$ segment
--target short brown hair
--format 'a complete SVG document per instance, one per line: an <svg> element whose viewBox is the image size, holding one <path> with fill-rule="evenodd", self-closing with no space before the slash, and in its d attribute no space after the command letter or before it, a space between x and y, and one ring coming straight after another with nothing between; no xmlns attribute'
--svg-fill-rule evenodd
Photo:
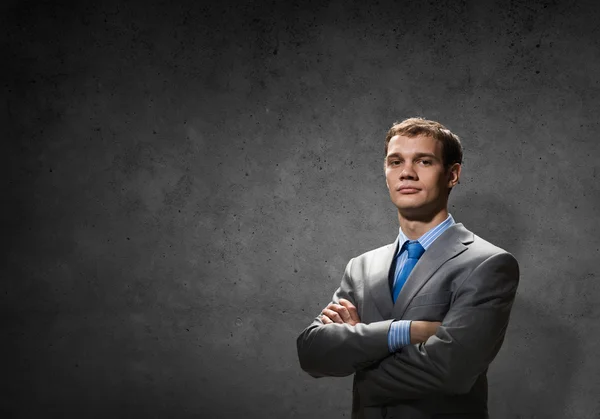
<svg viewBox="0 0 600 419"><path fill-rule="evenodd" d="M401 122L395 122L388 132L385 141L385 155L387 156L389 142L393 136L400 135L410 137L421 135L427 136L436 139L442 143L442 155L444 167L447 169L454 163L462 163L463 153L462 146L459 137L444 126L438 122L418 117L415 117L406 119Z"/></svg>

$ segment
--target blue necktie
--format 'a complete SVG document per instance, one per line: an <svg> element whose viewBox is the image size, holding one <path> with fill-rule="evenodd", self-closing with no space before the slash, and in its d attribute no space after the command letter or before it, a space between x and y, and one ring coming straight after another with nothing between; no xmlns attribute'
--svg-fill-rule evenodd
<svg viewBox="0 0 600 419"><path fill-rule="evenodd" d="M403 286L414 267L417 263L419 259L425 251L421 244L417 241L412 242L408 241L406 245L406 249L408 253L408 257L404 265L401 270L398 274L395 280L393 288L393 302L395 303L400 292Z"/></svg>

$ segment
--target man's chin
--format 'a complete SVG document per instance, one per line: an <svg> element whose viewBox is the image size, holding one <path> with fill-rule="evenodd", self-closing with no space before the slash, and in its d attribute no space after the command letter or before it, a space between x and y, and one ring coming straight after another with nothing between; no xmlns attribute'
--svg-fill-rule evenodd
<svg viewBox="0 0 600 419"><path fill-rule="evenodd" d="M401 205L403 206L396 205L399 214L405 219L413 221L429 221L439 212L423 204L419 205L415 204L413 205Z"/></svg>
<svg viewBox="0 0 600 419"><path fill-rule="evenodd" d="M421 202L417 202L414 200L407 199L400 202L395 202L395 205L400 213L418 213L427 212L425 205Z"/></svg>

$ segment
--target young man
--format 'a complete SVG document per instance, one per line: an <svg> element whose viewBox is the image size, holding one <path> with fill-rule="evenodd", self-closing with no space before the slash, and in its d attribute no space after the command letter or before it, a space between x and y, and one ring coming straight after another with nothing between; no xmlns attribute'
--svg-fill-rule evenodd
<svg viewBox="0 0 600 419"><path fill-rule="evenodd" d="M419 118L411 118L392 126L386 137L384 167L390 198L398 210L399 236L395 242L353 258L347 266L340 285L328 306L297 338L297 347L301 367L314 377L354 375L352 418L391 418L414 419L439 418L488 418L486 371L502 345L519 279L518 263L512 255L482 239L454 221L447 208L449 192L461 178L462 149L459 138L439 123Z"/></svg>

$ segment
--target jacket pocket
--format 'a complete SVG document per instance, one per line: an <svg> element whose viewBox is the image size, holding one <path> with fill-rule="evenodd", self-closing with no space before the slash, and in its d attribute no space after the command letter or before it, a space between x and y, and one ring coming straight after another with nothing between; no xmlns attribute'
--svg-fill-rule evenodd
<svg viewBox="0 0 600 419"><path fill-rule="evenodd" d="M450 292L436 292L434 293L428 293L415 296L404 314L403 318L412 320L435 321L442 321L450 308L452 293Z"/></svg>
<svg viewBox="0 0 600 419"><path fill-rule="evenodd" d="M444 304L449 305L452 297L452 292L448 291L439 291L441 292L436 292L421 294L416 295L412 300L409 306L409 309L412 308L425 305L431 305Z"/></svg>

